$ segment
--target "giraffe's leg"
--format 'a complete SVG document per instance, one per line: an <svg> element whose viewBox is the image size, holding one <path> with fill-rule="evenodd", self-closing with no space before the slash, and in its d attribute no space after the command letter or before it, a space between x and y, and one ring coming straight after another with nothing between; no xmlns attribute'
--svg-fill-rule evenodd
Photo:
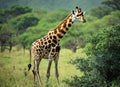
<svg viewBox="0 0 120 87"><path fill-rule="evenodd" d="M47 79L46 83L48 83L50 75L50 71L52 62L52 59L50 59L48 64L47 73L46 75Z"/></svg>
<svg viewBox="0 0 120 87"><path fill-rule="evenodd" d="M58 60L57 57L54 61L55 65L55 74L58 84L59 86L60 84L59 83L59 79L58 66Z"/></svg>
<svg viewBox="0 0 120 87"><path fill-rule="evenodd" d="M34 84L36 79L35 67L35 62L34 60L33 66L33 70L32 70L34 77Z"/></svg>
<svg viewBox="0 0 120 87"><path fill-rule="evenodd" d="M59 87L60 87L59 78L58 66L58 62L59 58L60 48L59 43L56 47L56 53L54 61L55 65L55 75L57 80L58 86Z"/></svg>
<svg viewBox="0 0 120 87"><path fill-rule="evenodd" d="M39 85L41 86L42 84L39 72L39 64L41 60L37 61L36 59L34 62L34 68L33 72L34 76L34 82L36 78L37 77Z"/></svg>

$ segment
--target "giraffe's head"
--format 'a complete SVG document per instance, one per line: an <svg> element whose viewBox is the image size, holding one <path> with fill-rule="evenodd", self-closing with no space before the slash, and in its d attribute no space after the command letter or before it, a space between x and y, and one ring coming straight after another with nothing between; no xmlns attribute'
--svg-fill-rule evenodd
<svg viewBox="0 0 120 87"><path fill-rule="evenodd" d="M84 17L84 12L82 12L80 8L76 7L75 12L73 9L72 14L72 21L73 21L77 20L82 22L85 23L86 21Z"/></svg>

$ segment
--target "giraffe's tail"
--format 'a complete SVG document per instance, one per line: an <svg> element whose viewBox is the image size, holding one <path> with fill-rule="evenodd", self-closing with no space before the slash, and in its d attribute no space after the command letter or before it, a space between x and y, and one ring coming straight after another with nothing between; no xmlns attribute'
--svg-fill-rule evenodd
<svg viewBox="0 0 120 87"><path fill-rule="evenodd" d="M30 63L28 65L28 72L30 70L32 65L31 64L31 48L30 50Z"/></svg>
<svg viewBox="0 0 120 87"><path fill-rule="evenodd" d="M30 70L32 65L30 64L28 64L28 72Z"/></svg>

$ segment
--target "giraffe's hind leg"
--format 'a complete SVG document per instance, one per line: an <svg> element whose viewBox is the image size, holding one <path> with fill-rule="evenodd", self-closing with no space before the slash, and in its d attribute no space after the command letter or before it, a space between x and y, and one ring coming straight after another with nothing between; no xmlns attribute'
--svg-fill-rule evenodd
<svg viewBox="0 0 120 87"><path fill-rule="evenodd" d="M58 66L58 59L56 59L54 60L55 66L55 75L57 80L58 86L60 86L59 79Z"/></svg>
<svg viewBox="0 0 120 87"><path fill-rule="evenodd" d="M42 84L39 72L39 64L41 60L37 61L39 60L34 60L34 66L33 70L34 80L34 85L36 82L36 77L37 77L39 85L41 87Z"/></svg>

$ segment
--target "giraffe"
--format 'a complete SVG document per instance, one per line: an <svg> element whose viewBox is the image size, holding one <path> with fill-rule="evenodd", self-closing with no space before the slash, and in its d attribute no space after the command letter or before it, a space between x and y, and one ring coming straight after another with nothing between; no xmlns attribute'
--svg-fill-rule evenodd
<svg viewBox="0 0 120 87"><path fill-rule="evenodd" d="M87 21L84 18L84 14L81 10L80 8L76 7L75 10L71 11L73 12L69 14L57 27L47 33L48 34L43 37L39 39L38 39L32 43L30 50L30 64L28 64L28 70L30 70L31 66L31 56L33 60L33 70L32 70L34 77L34 82L37 76L38 82L40 86L41 87L42 84L41 79L39 72L39 65L42 59L48 59L48 66L46 75L47 79L46 82L48 83L49 78L50 76L50 72L52 61L54 61L55 65L55 75L59 86L59 80L58 65L59 55L60 49L59 42L71 26L74 22L76 20L80 21L84 23Z"/></svg>

